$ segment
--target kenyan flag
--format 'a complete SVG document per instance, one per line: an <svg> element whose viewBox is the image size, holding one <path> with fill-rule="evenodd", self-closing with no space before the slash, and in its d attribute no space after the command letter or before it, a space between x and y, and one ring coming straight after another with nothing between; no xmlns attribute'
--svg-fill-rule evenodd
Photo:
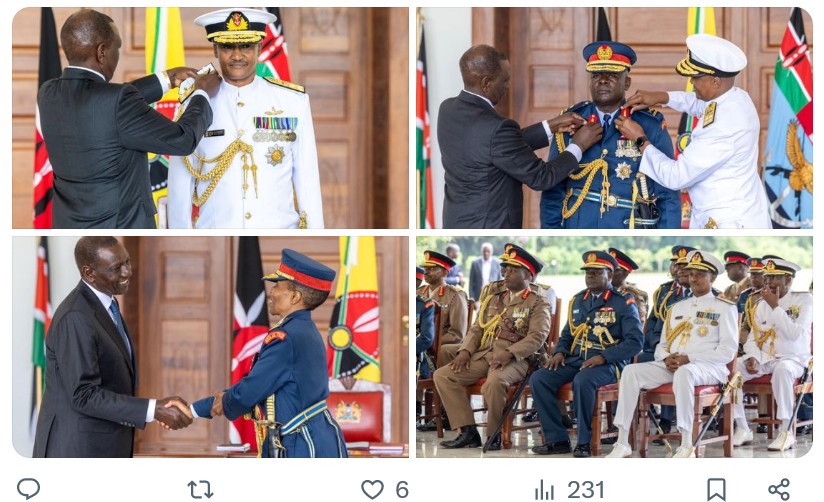
<svg viewBox="0 0 824 502"><path fill-rule="evenodd" d="M764 156L764 184L770 203L770 212L774 228L813 228L813 173L812 169L813 155L813 83L811 62L803 23L802 10L793 7L782 42L775 70L775 78L771 99L770 118Z"/></svg>

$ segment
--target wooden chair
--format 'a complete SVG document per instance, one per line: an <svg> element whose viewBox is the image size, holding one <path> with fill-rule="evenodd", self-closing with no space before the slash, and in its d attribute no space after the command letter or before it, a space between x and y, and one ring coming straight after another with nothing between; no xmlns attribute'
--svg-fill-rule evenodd
<svg viewBox="0 0 824 502"><path fill-rule="evenodd" d="M434 398L436 391L434 384L434 380L430 378L425 379L419 378L416 383L417 387L422 393L422 413L416 416L416 421L427 421L432 419L441 420L441 412L435 413ZM440 306L436 304L434 307L434 331L433 344L427 351L430 358L437 363L439 354L442 331L440 320L442 315ZM421 364L427 364L424 360Z"/></svg>
<svg viewBox="0 0 824 502"><path fill-rule="evenodd" d="M743 386L743 393L748 394L757 394L759 400L764 399L767 404L767 410L768 416L756 418L751 421L757 424L764 424L768 425L767 432L768 439L773 439L775 434L775 427L781 424L781 420L776 419L776 404L773 398L771 382L771 373L745 382ZM805 384L801 384L797 378L794 385L794 395L797 400L800 395L809 394L813 392L813 382L810 377ZM791 430L794 434L797 427L808 425L812 425L813 419L799 421L794 415Z"/></svg>
<svg viewBox="0 0 824 502"><path fill-rule="evenodd" d="M443 438L443 430L442 407L440 397L437 392L433 379L418 381L419 388L424 389L424 394L428 391L431 399L431 410L425 419L435 419L436 423L436 432L438 438ZM436 328L435 338L437 341L437 350L434 355L434 361L439 361L441 333L440 322L440 308L436 306L435 318ZM475 302L471 299L467 299L467 318L468 316L467 326L471 326L474 310ZM420 387L422 381L425 387ZM435 342L432 347L436 347Z"/></svg>
<svg viewBox="0 0 824 502"><path fill-rule="evenodd" d="M389 384L357 380L351 390L347 390L339 380L329 380L330 393L327 399L328 408L342 429L344 437L347 443L363 442L376 443L388 443L391 439L391 388Z"/></svg>
<svg viewBox="0 0 824 502"><path fill-rule="evenodd" d="M672 382L655 388L641 391L637 408L640 425L640 443L639 452L641 457L646 457L650 439L680 440L680 433L659 434L650 430L648 416L650 405L676 405ZM733 401L735 393L731 391L722 402L723 410L723 421L721 429L718 435L710 438L704 437L699 444L695 444L696 457L701 456L701 446L718 442L724 442L724 454L727 458L732 456L733 448L732 440L733 428ZM693 440L696 439L704 423L703 410L707 407L714 407L722 395L721 385L712 385L696 386L694 390L695 397L693 427ZM727 366L731 376L735 370L735 357Z"/></svg>
<svg viewBox="0 0 824 502"><path fill-rule="evenodd" d="M611 410L613 403L617 403L619 396L619 387L618 383L614 383L603 386L597 388L591 427L592 433L590 447L593 456L599 456L602 452L601 439L618 437L618 431L611 431L613 424L614 416ZM570 382L561 387L556 395L558 400L573 402L573 396L572 383ZM635 447L635 422L637 415L636 411L629 433L630 446L634 451ZM602 418L606 418L606 431L602 430Z"/></svg>

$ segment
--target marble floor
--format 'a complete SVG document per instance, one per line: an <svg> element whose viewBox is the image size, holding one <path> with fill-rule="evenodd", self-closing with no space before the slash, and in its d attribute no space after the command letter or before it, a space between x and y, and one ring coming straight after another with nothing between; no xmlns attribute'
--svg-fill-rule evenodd
<svg viewBox="0 0 824 502"><path fill-rule="evenodd" d="M443 439L438 439L435 432L416 432L416 443L415 452L417 458L506 458L510 457L521 458L529 457L538 458L573 458L572 454L544 456L534 454L530 451L532 447L543 442L539 428L513 433L513 444L512 449L483 453L481 448L446 449L439 447L440 441L454 439L458 433L454 431L445 431ZM792 458L804 456L812 446L812 435L797 436L796 448L783 452L768 451L767 446L772 440L767 440L767 433L754 433L754 441L750 444L733 448L733 456L737 458ZM704 456L708 458L724 458L722 442L705 446ZM665 446L651 444L647 456L651 458L666 458L670 452ZM612 450L612 445L603 445L602 458ZM478 412L475 417L479 422L483 421L484 415ZM486 428L479 428L482 438L486 439ZM677 449L678 441L671 442L672 450ZM576 438L573 434L571 442L574 448ZM633 456L638 457L638 453L634 451Z"/></svg>

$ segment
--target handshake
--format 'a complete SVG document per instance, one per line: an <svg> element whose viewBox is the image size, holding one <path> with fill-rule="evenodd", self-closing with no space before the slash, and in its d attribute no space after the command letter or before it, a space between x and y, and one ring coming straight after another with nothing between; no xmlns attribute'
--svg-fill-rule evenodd
<svg viewBox="0 0 824 502"><path fill-rule="evenodd" d="M224 392L221 391L212 396L199 401L191 406L182 398L178 396L169 397L157 400L155 408L154 417L157 422L168 430L178 430L187 427L192 424L195 418L192 411L197 403L207 403L211 400L211 406L207 411L203 410L197 415L201 418L210 418L223 415L222 398Z"/></svg>

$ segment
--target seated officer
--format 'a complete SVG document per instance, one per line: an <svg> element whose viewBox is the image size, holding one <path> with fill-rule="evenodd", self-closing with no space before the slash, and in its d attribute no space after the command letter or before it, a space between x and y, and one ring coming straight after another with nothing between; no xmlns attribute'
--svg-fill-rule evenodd
<svg viewBox="0 0 824 502"><path fill-rule="evenodd" d="M481 292L478 316L451 363L434 371L434 382L453 428L460 428L460 434L456 439L441 442L443 448L480 447L481 442L465 387L487 377L481 391L488 409L487 415L488 431L498 425L505 405L509 386L523 380L529 368L528 358L542 349L550 330L550 308L541 288L532 282L543 267L542 263L519 246L507 244L507 252L501 256L501 268L504 279L487 284ZM489 449L500 449L501 441L498 435Z"/></svg>
<svg viewBox="0 0 824 502"><path fill-rule="evenodd" d="M546 443L532 448L533 453L544 455L569 453L571 448L567 431L563 425L556 395L560 387L568 382L572 383L578 430L578 442L574 452L575 457L591 457L590 445L591 425L597 388L617 381L620 370L641 350L643 337L635 299L613 290L611 282L617 263L612 256L602 251L589 251L583 255L586 289L575 295L569 304L568 321L562 332L557 346L547 368L543 368L532 375L530 382Z"/></svg>
<svg viewBox="0 0 824 502"><path fill-rule="evenodd" d="M619 398L614 424L619 428L619 438L608 458L631 457L628 434L641 390L654 388L672 382L676 405L677 423L681 436L681 444L674 454L674 458L694 457L694 451L692 447L695 391L695 386L720 384L726 380L729 373L727 365L736 356L737 338L737 312L734 304L714 296L712 289L712 284L723 267L723 263L713 255L694 249L687 257L692 297L681 301L672 306L667 315L661 342L657 345L654 361L628 365L621 374Z"/></svg>
<svg viewBox="0 0 824 502"><path fill-rule="evenodd" d="M589 89L592 101L584 101L568 108L561 113L574 113L603 125L603 139L584 152L580 162L581 169L571 174L567 180L542 193L540 208L541 228L681 228L680 192L664 188L638 172L641 156L639 147L621 135L614 124L631 83L629 72L637 57L629 46L617 42L599 41L585 46L583 54L590 77ZM673 158L673 146L663 116L655 110L641 110L632 114L632 118L643 127L646 140L653 144L668 157ZM555 159L567 148L572 138L570 133L555 133L555 141L551 141L549 159ZM654 199L661 218L655 216L652 204ZM642 204L643 198L650 202Z"/></svg>
<svg viewBox="0 0 824 502"><path fill-rule="evenodd" d="M439 368L452 360L466 333L468 320L468 309L466 293L457 286L446 284L446 278L456 264L454 260L448 256L428 249L424 254L424 260L422 266L425 272L424 279L427 284L418 286L416 294L423 299L430 300L439 306L441 310L439 330L441 334L438 361L434 361ZM433 431L437 429L437 421L433 419L416 427L418 431ZM443 420L444 428L449 426L448 420Z"/></svg>
<svg viewBox="0 0 824 502"><path fill-rule="evenodd" d="M748 261L750 257L742 252L736 251L729 251L724 254L725 267L728 278L734 282L723 291L724 298L737 304L738 298L742 291L750 287L750 282Z"/></svg>
<svg viewBox="0 0 824 502"><path fill-rule="evenodd" d="M640 267L627 255L618 249L610 247L607 251L616 261L617 266L613 274L612 285L614 289L623 294L634 297L639 314L639 318L643 325L646 319L648 311L648 304L649 298L647 293L641 289L634 283L627 281L629 274Z"/></svg>
<svg viewBox="0 0 824 502"><path fill-rule="evenodd" d="M744 346L744 355L738 359L737 365L745 382L770 373L774 400L777 404L776 417L782 421L779 436L768 446L768 450L783 451L795 447L795 436L788 430L793 417L795 397L793 387L795 380L801 376L811 356L811 333L813 313L812 295L807 292L794 292L790 291L795 274L800 270L799 266L788 261L777 259L767 259L765 265L765 285L755 307L746 313L751 330ZM745 417L741 390L737 389L738 398L734 404L736 428L733 444L737 446L753 441L753 436Z"/></svg>
<svg viewBox="0 0 824 502"><path fill-rule="evenodd" d="M253 414L257 431L259 456L299 458L332 457L347 457L347 452L342 431L327 407L326 401L329 391L325 343L311 317L311 311L324 303L330 292L336 271L310 258L290 249L284 249L278 270L262 279L275 282L268 295L268 307L270 315L280 316L280 320L267 334L248 374L232 387L191 404L195 417L210 418L223 415L231 421L247 414Z"/></svg>
<svg viewBox="0 0 824 502"><path fill-rule="evenodd" d="M427 352L432 347L434 340L434 301L416 294L416 352L419 378L429 378L434 370L434 364ZM416 288L419 288L424 276L425 272L422 267L416 267Z"/></svg>

